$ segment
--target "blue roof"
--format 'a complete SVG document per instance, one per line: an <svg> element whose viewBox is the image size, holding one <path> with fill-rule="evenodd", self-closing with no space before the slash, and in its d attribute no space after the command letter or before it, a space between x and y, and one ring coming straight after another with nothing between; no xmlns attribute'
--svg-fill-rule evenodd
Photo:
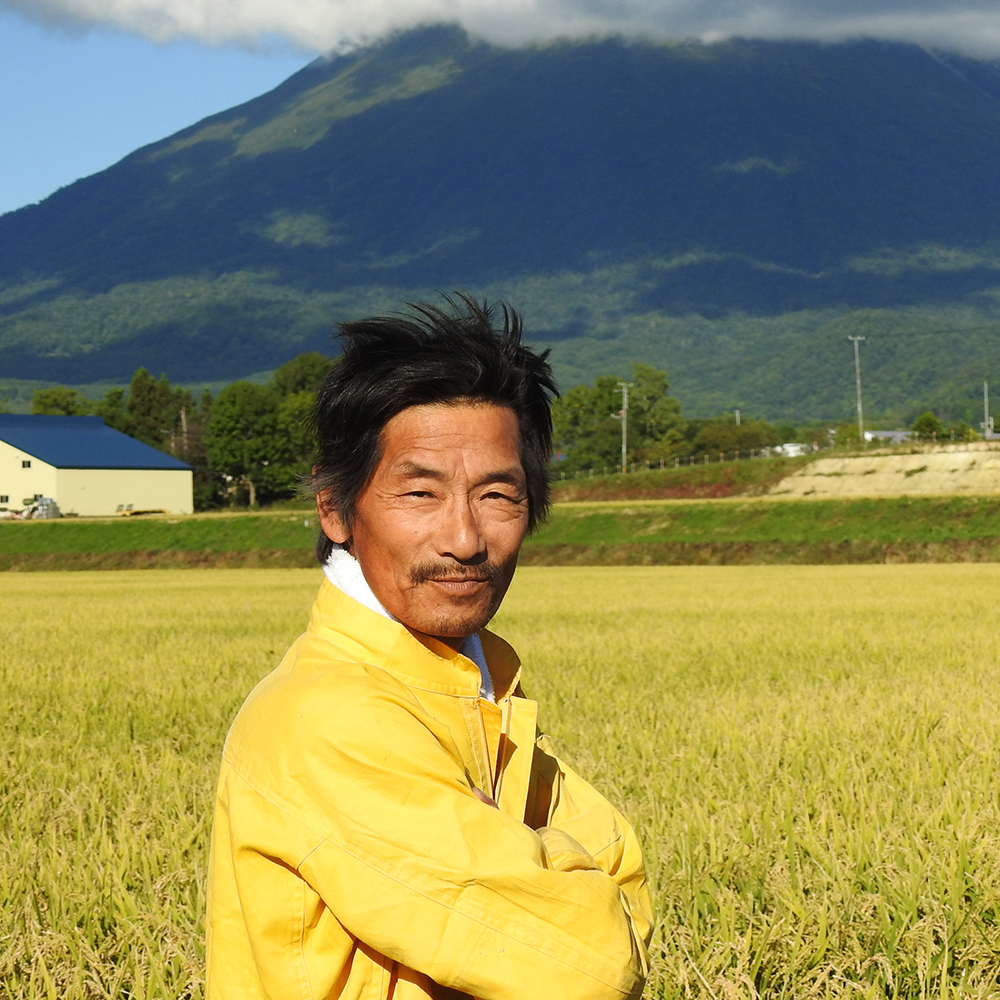
<svg viewBox="0 0 1000 1000"><path fill-rule="evenodd" d="M191 466L109 427L98 416L57 416L0 414L0 440L35 458L58 468L189 470Z"/></svg>

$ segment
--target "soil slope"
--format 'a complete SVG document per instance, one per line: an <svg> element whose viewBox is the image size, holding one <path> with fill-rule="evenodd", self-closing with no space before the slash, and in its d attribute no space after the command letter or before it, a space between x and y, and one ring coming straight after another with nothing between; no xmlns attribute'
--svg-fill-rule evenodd
<svg viewBox="0 0 1000 1000"><path fill-rule="evenodd" d="M1000 493L1000 442L976 442L950 445L918 447L904 454L876 453L865 455L819 459L782 480L768 492L770 496L791 498L818 497L929 495L987 495Z"/></svg>

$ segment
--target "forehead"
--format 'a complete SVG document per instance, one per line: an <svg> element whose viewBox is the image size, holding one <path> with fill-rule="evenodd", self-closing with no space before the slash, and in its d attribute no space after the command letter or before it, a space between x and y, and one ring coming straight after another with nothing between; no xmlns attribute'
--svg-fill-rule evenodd
<svg viewBox="0 0 1000 1000"><path fill-rule="evenodd" d="M382 458L380 465L393 464L422 456L429 458L437 455L439 459L461 455L466 462L484 460L489 464L500 460L506 464L519 463L520 436L516 414L509 408L487 403L419 404L403 410L387 423L381 434Z"/></svg>

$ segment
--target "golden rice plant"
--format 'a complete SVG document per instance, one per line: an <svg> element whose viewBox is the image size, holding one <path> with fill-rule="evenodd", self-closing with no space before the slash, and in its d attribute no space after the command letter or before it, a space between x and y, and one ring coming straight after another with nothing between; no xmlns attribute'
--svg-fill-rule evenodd
<svg viewBox="0 0 1000 1000"><path fill-rule="evenodd" d="M204 882L213 780L227 725L247 691L277 660L301 626L316 588L315 573L296 571L136 571L112 573L7 574L0 628L0 710L5 735L0 745L0 996L14 998L170 998L202 996Z"/></svg>
<svg viewBox="0 0 1000 1000"><path fill-rule="evenodd" d="M498 624L527 654L530 690L542 700L549 731L600 787L612 789L640 831L650 865L658 917L649 997L1000 997L1000 618L1000 566L923 566L578 569L524 572Z"/></svg>
<svg viewBox="0 0 1000 1000"><path fill-rule="evenodd" d="M570 761L622 806L639 830L647 856L658 917L648 998L865 997L1000 997L1000 845L998 592L1000 565L939 566L529 568L521 571L495 625L523 654L527 692L540 700L542 722ZM15 998L201 998L204 878L213 789L222 739L241 700L302 628L319 580L316 570L169 571L7 574L0 623L0 790L0 996Z"/></svg>

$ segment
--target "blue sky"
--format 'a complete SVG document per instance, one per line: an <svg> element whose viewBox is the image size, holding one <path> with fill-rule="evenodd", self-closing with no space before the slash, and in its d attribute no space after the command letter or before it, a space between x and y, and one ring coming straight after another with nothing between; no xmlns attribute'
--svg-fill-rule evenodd
<svg viewBox="0 0 1000 1000"><path fill-rule="evenodd" d="M158 45L139 36L103 27L86 31L42 26L0 9L0 214L42 199L58 188L110 166L135 149L169 135L205 117L265 93L315 57L283 46L255 52L235 47L216 47L183 40Z"/></svg>

